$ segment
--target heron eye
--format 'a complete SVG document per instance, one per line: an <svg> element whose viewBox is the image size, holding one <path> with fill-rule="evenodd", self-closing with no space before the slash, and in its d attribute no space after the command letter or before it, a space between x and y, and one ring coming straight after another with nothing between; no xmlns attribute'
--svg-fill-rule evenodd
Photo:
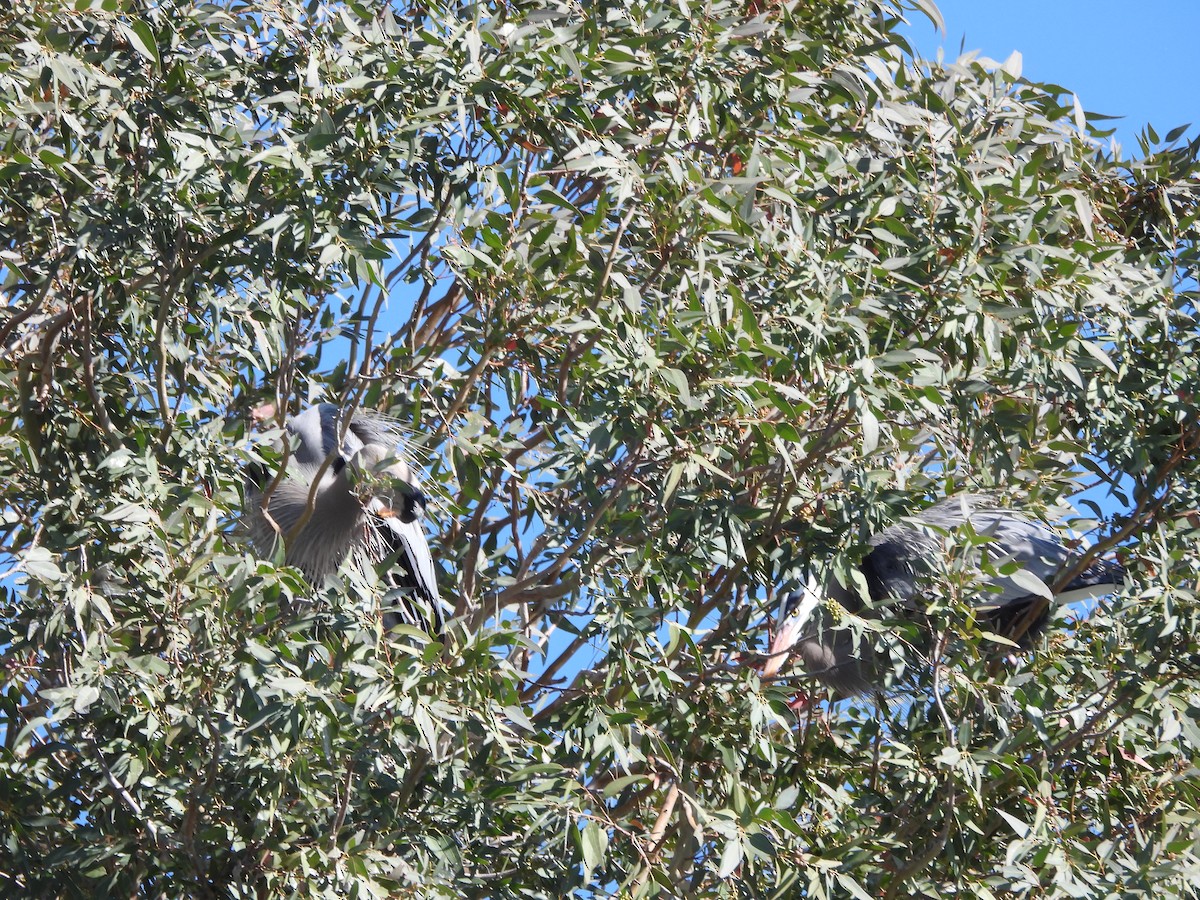
<svg viewBox="0 0 1200 900"><path fill-rule="evenodd" d="M346 465L346 461L344 457L339 454L334 460L332 464L332 469L335 475L340 474Z"/></svg>

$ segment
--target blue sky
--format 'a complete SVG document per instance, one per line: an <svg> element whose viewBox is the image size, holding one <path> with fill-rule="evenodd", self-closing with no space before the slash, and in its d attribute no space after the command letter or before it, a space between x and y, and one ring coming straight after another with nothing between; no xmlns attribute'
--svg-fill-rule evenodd
<svg viewBox="0 0 1200 900"><path fill-rule="evenodd" d="M920 13L911 15L914 50L932 60L942 45L949 60L958 56L960 51L980 50L984 56L1003 61L1016 49L1023 55L1023 75L1030 80L1053 83L1077 93L1086 111L1126 117L1115 124L1125 157L1140 156L1135 139L1148 121L1162 136L1175 126L1191 122L1190 137L1200 131L1200 0L987 0L934 0L945 19L946 33L943 38Z"/></svg>
<svg viewBox="0 0 1200 900"><path fill-rule="evenodd" d="M917 54L933 60L941 47L947 60L973 50L1002 62L1014 51L1022 53L1022 74L1030 80L1053 83L1076 94L1088 112L1124 117L1104 126L1117 128L1113 139L1120 143L1125 159L1142 156L1136 139L1148 122L1162 137L1176 126L1190 124L1188 138L1200 134L1200 80L1197 70L1200 42L1200 0L1003 0L934 0L944 17L946 32L941 35L921 13L910 14L909 37ZM1083 494L1111 512L1120 505L1100 487Z"/></svg>

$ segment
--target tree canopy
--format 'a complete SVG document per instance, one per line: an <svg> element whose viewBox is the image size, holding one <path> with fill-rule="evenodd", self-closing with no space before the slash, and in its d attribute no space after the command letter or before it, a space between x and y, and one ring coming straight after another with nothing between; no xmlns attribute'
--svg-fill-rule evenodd
<svg viewBox="0 0 1200 900"><path fill-rule="evenodd" d="M1195 897L1200 879L1200 653L1197 649L1200 339L1197 311L1199 141L1147 129L1137 160L1119 158L1070 92L1022 79L1017 62L917 60L899 30L903 14L939 18L930 0L530 2L37 0L0 11L0 523L0 893L20 897ZM791 708L794 693L817 688L798 671L769 681L756 672L777 597L812 566L847 572L873 532L938 497L974 490L1086 536L1094 554L1121 552L1129 580L1109 602L1061 613L1050 634L1010 660L969 614L970 573L949 558L928 616L949 635L932 660L900 652L893 696ZM412 426L411 446L426 460L431 542L456 619L443 636L381 634L376 583L353 574L314 593L296 570L250 553L238 524L246 465L266 459L286 413L318 399L381 410Z"/></svg>

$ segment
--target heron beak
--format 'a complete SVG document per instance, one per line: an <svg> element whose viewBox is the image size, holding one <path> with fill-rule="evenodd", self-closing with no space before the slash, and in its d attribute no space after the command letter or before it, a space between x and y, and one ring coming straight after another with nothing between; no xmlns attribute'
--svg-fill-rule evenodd
<svg viewBox="0 0 1200 900"><path fill-rule="evenodd" d="M787 617L780 626L773 638L768 651L768 657L761 670L762 677L772 677L783 667L788 658L789 652L799 639L803 631L804 623L798 615L794 614Z"/></svg>
<svg viewBox="0 0 1200 900"><path fill-rule="evenodd" d="M803 636L805 629L817 608L822 602L821 584L814 575L810 574L806 582L800 590L790 595L784 602L783 617L771 642L768 652L768 657L761 670L762 677L771 677L781 669L787 660L789 652Z"/></svg>
<svg viewBox="0 0 1200 900"><path fill-rule="evenodd" d="M398 508L386 504L378 498L373 498L366 508L370 512L383 519L396 519L405 524L413 522L423 515L427 504L427 498L420 490L414 490L412 494L401 493L402 505Z"/></svg>

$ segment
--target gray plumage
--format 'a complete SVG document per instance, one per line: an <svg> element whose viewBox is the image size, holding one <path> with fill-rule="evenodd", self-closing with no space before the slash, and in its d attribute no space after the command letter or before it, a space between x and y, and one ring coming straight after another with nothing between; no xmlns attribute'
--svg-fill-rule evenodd
<svg viewBox="0 0 1200 900"><path fill-rule="evenodd" d="M983 496L961 495L941 501L916 516L889 527L868 541L870 549L859 568L872 605L865 607L858 592L831 579L822 584L813 580L784 599L779 623L763 673L768 676L780 670L789 653L796 655L803 669L844 696L879 688L885 675L869 633L856 638L851 628L834 628L829 620L827 601L832 600L851 613L877 617L877 607L891 605L894 617L923 622L922 589L941 568L957 531L968 523L978 536L990 538L986 544L966 551L976 566L984 554L996 569L1010 561L1048 587L1075 558L1055 531L1016 512L991 506ZM1037 589L1037 582L1019 575L979 578L981 589L971 604L988 629L1006 637L1031 635L1048 622L1051 604ZM1124 580L1124 569L1112 562L1096 559L1053 599L1057 604L1106 595Z"/></svg>
<svg viewBox="0 0 1200 900"><path fill-rule="evenodd" d="M391 560L383 575L392 604L384 612L385 628L404 623L438 634L445 625L434 565L420 521L427 503L414 472L405 459L397 426L382 415L356 410L347 422L334 404L319 404L288 418L285 424L291 447L285 475L276 482L273 474L261 469L250 473L247 493L251 541L262 552L272 554L279 539L284 541L286 562L300 569L312 584L320 585L349 559L354 566L373 567Z"/></svg>

